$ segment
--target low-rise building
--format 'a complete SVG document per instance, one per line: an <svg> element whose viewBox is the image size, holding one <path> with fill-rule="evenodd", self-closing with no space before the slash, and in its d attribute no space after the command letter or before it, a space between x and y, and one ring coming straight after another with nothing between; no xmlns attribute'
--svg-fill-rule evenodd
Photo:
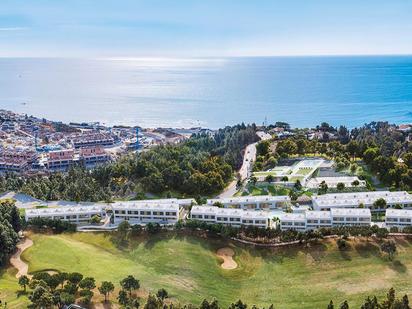
<svg viewBox="0 0 412 309"><path fill-rule="evenodd" d="M397 227L401 229L402 229L407 226L412 226L412 210L402 209L388 209L386 210L385 219L385 223L386 227L390 228L391 227Z"/></svg>
<svg viewBox="0 0 412 309"><path fill-rule="evenodd" d="M371 213L370 209L366 208L335 208L330 211L332 219L332 226L370 226L371 222Z"/></svg>
<svg viewBox="0 0 412 309"><path fill-rule="evenodd" d="M367 208L373 208L373 203L379 199L384 199L388 207L392 207L396 205L400 205L404 207L412 206L412 195L405 191L397 191L393 192L387 191L375 191L371 192L363 192L341 193L335 193L313 196L312 198L313 208L316 210L329 210L335 208L357 208L361 203Z"/></svg>
<svg viewBox="0 0 412 309"><path fill-rule="evenodd" d="M340 226L370 226L371 222L371 214L370 209L337 208L339 209L333 209L329 211L307 211L304 213L285 213L279 216L280 226L279 224L281 230L286 230L291 229L301 231L313 230L324 227L324 228Z"/></svg>
<svg viewBox="0 0 412 309"><path fill-rule="evenodd" d="M205 205L201 206L193 206L191 210L190 217L191 219L201 221L212 224L222 224L229 225L237 227L244 226L255 226L264 228L271 227L271 222L270 213L265 211L256 211L254 210L250 211L241 209L221 208L214 206L210 206Z"/></svg>
<svg viewBox="0 0 412 309"><path fill-rule="evenodd" d="M182 208L176 203L156 203L152 202L148 203L135 202L119 202L111 205L114 223L118 224L123 221L127 221L131 224L137 224L158 223L164 225L171 225L177 223L178 219L182 219Z"/></svg>
<svg viewBox="0 0 412 309"><path fill-rule="evenodd" d="M68 207L48 208L26 209L25 214L25 218L27 222L34 218L45 218L49 219L56 220L68 221L79 225L84 224L88 224L93 216L97 215L103 218L105 215L105 206L103 205L99 206L78 206Z"/></svg>
<svg viewBox="0 0 412 309"><path fill-rule="evenodd" d="M223 205L224 208L235 208L247 210L260 210L281 208L287 203L291 201L289 196L277 196L266 195L262 196L245 196L225 198L211 199L207 199L207 205L211 206L219 204Z"/></svg>

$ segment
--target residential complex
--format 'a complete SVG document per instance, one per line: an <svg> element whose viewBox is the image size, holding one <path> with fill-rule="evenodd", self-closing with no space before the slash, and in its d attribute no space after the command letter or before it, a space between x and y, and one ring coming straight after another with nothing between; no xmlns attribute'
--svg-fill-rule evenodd
<svg viewBox="0 0 412 309"><path fill-rule="evenodd" d="M401 229L402 229L407 226L412 226L412 210L404 209L387 209L385 215L385 223L386 227L390 228L391 227L397 227Z"/></svg>
<svg viewBox="0 0 412 309"><path fill-rule="evenodd" d="M93 206L80 206L66 207L50 208L28 209L25 212L25 220L29 221L34 218L43 218L55 220L69 221L78 225L86 224L90 223L91 218L96 215L100 216L102 219L105 215L105 205L95 205Z"/></svg>
<svg viewBox="0 0 412 309"><path fill-rule="evenodd" d="M281 230L293 229L299 231L313 230L324 227L326 228L340 226L370 226L371 222L371 214L370 209L361 209L342 208L338 209L333 209L329 211L307 211L304 213L284 213L279 218Z"/></svg>
<svg viewBox="0 0 412 309"><path fill-rule="evenodd" d="M262 196L245 196L225 198L215 199L207 199L207 205L212 206L217 204L221 204L224 208L232 208L247 209L251 210L253 209L257 210L272 209L276 209L286 205L291 201L289 196L277 196L266 195Z"/></svg>
<svg viewBox="0 0 412 309"><path fill-rule="evenodd" d="M271 223L270 212L265 211L249 210L238 209L224 208L220 208L216 206L205 206L193 206L191 210L190 217L191 219L201 221L212 224L220 224L231 225L236 227L245 226L255 226L264 228L271 227Z"/></svg>
<svg viewBox="0 0 412 309"><path fill-rule="evenodd" d="M342 193L318 195L313 197L312 200L314 210L329 210L335 208L358 208L362 203L365 208L373 208L373 203L379 199L384 199L388 207L392 207L396 205L399 205L403 207L407 207L412 205L412 195L405 191L396 191L392 192L388 191L375 191L371 192L362 192Z"/></svg>

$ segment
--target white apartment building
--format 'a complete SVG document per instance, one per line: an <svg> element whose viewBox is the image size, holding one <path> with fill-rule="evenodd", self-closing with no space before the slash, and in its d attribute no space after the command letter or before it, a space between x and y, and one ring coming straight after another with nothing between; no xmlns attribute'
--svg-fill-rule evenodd
<svg viewBox="0 0 412 309"><path fill-rule="evenodd" d="M54 220L58 220L67 221L80 225L89 223L92 217L96 215L101 216L99 217L104 218L105 214L105 205L96 205L94 206L78 206L68 207L48 208L26 209L25 214L25 218L27 222L34 218L46 218Z"/></svg>
<svg viewBox="0 0 412 309"><path fill-rule="evenodd" d="M324 227L347 226L369 226L371 223L371 214L370 209L364 208L358 208L354 209L350 208L340 208L338 209L333 209L329 211L308 211L304 213L285 213L279 216L280 222L280 229L283 230L292 229L300 231L312 230Z"/></svg>
<svg viewBox="0 0 412 309"><path fill-rule="evenodd" d="M386 227L390 228L391 227L397 227L401 229L405 227L406 226L412 226L412 210L400 209L388 209L386 210L385 219L385 223Z"/></svg>
<svg viewBox="0 0 412 309"><path fill-rule="evenodd" d="M225 224L234 226L238 227L242 226L255 226L264 228L271 227L270 213L263 211L249 211L241 209L221 208L214 206L209 206L206 205L202 206L193 206L191 210L190 219L206 222L212 224Z"/></svg>
<svg viewBox="0 0 412 309"><path fill-rule="evenodd" d="M157 223L167 225L175 224L178 220L182 218L182 212L183 210L178 203L153 202L143 203L140 201L136 202L118 202L111 205L113 221L116 225L123 221L127 221L131 224L136 224Z"/></svg>
<svg viewBox="0 0 412 309"><path fill-rule="evenodd" d="M305 213L285 213L279 216L280 223L279 224L281 230L290 230L288 229L300 231L302 232L306 230L306 218Z"/></svg>
<svg viewBox="0 0 412 309"><path fill-rule="evenodd" d="M335 208L330 211L332 219L332 226L371 226L371 213L370 209L366 208Z"/></svg>
<svg viewBox="0 0 412 309"><path fill-rule="evenodd" d="M306 221L306 229L308 230L312 229L312 230L324 227L331 227L332 225L332 220L330 212L326 211L308 211L305 213Z"/></svg>
<svg viewBox="0 0 412 309"><path fill-rule="evenodd" d="M372 208L375 201L382 198L386 201L388 207L392 207L398 204L404 207L412 206L412 195L405 191L397 191L393 192L387 191L374 191L372 192L363 192L341 193L335 193L313 196L312 198L313 208L316 210L328 210L336 208L357 208L361 203L367 208Z"/></svg>
<svg viewBox="0 0 412 309"><path fill-rule="evenodd" d="M212 206L217 203L222 204L226 208L235 208L247 210L260 210L273 209L280 208L287 203L291 201L289 196L277 196L266 195L262 196L243 196L226 198L214 199L207 199L207 205Z"/></svg>

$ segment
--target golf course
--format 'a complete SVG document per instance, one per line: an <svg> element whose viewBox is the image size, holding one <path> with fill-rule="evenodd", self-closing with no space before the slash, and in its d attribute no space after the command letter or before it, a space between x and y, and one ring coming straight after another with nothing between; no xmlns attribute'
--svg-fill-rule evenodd
<svg viewBox="0 0 412 309"><path fill-rule="evenodd" d="M276 308L325 308L332 298L336 304L346 299L353 308L358 307L367 295L384 296L389 288L394 287L399 295L412 294L412 285L410 279L412 268L412 240L402 238L397 240L397 254L392 262L382 254L378 244L372 240L351 240L349 248L343 251L338 250L335 240L324 240L312 245L284 249L262 249L240 246L230 242L198 238L193 236L184 236L161 234L139 239L130 240L128 246L119 248L114 245L110 235L102 233L76 233L58 235L28 234L35 244L23 252L22 258L29 266L29 273L46 270L68 272L76 271L95 278L98 285L104 280L112 281L117 288L110 299L115 301L120 280L130 274L140 280L141 286L140 292L142 297L163 287L168 291L172 301L199 305L204 298L210 299L217 298L223 307L240 299L250 305L267 306L273 303ZM14 269L10 268L0 273L0 298L7 299L10 308L20 308L29 302L26 296L17 297L16 292L21 289L18 285ZM218 257L216 253L220 248L229 248L233 250L234 269L225 269L221 267L223 259ZM94 301L101 301L97 292Z"/></svg>

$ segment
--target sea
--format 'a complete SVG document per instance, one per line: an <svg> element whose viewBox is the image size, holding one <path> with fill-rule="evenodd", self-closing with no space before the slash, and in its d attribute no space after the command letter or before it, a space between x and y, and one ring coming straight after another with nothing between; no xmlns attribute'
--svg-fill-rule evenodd
<svg viewBox="0 0 412 309"><path fill-rule="evenodd" d="M412 122L412 56L353 56L349 57L262 57L240 58L114 58L92 59L40 58L0 58L0 108L63 122L100 122L107 125L138 125L144 127L201 127L215 128L241 123L271 124L277 121L285 121L296 127L312 127L325 121L335 126L344 125L351 128L373 121L387 121L398 124Z"/></svg>

